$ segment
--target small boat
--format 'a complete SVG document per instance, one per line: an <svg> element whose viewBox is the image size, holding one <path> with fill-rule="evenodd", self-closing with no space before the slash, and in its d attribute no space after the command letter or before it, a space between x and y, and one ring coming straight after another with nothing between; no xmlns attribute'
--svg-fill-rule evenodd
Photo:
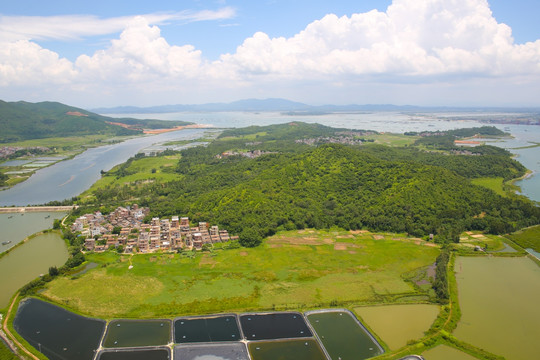
<svg viewBox="0 0 540 360"><path fill-rule="evenodd" d="M2 242L2 245L7 245L11 243L11 241L6 241Z"/></svg>
<svg viewBox="0 0 540 360"><path fill-rule="evenodd" d="M8 220L9 219L13 218L13 215L9 215L11 216L8 216Z"/></svg>
<svg viewBox="0 0 540 360"><path fill-rule="evenodd" d="M50 218L50 215L49 215L44 218L46 219Z"/></svg>

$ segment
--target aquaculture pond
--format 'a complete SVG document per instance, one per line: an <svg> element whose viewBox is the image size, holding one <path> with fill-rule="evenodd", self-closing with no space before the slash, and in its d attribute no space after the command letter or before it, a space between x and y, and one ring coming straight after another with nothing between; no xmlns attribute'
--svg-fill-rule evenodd
<svg viewBox="0 0 540 360"><path fill-rule="evenodd" d="M25 239L26 237L43 230L52 228L55 219L61 219L67 214L63 212L25 212L23 213L17 212L11 213L0 213L0 229L3 229L0 233L0 253L9 249Z"/></svg>
<svg viewBox="0 0 540 360"><path fill-rule="evenodd" d="M100 352L96 360L166 360L171 359L170 350L171 349L163 347L164 348L144 349L131 349L109 350L105 350Z"/></svg>
<svg viewBox="0 0 540 360"><path fill-rule="evenodd" d="M355 317L349 312L345 310L339 310L337 311L321 311L309 312L306 316L310 324L313 328L326 351L332 360L345 359L354 359L361 360L376 356L385 352L373 337Z"/></svg>
<svg viewBox="0 0 540 360"><path fill-rule="evenodd" d="M7 254L0 258L0 274L9 274L9 276L3 276L0 285L0 309L7 306L12 295L21 287L41 274L48 273L48 269L52 266L60 267L65 263L68 258L68 252L65 241L56 233L46 233L37 236L31 239L26 243L12 250Z"/></svg>
<svg viewBox="0 0 540 360"><path fill-rule="evenodd" d="M326 356L317 341L310 339L295 339L293 340L263 341L249 342L248 347L252 360L327 360Z"/></svg>
<svg viewBox="0 0 540 360"><path fill-rule="evenodd" d="M449 346L444 345L440 345L428 350L421 354L425 359L434 360L475 360L476 358L468 354L456 349Z"/></svg>
<svg viewBox="0 0 540 360"><path fill-rule="evenodd" d="M250 360L246 346L244 343L235 342L237 343L208 344L200 345L202 344L178 345L174 347L174 359L187 360Z"/></svg>
<svg viewBox="0 0 540 360"><path fill-rule="evenodd" d="M152 346L167 345L171 339L171 320L114 320L109 323L103 345L105 348L110 348Z"/></svg>
<svg viewBox="0 0 540 360"><path fill-rule="evenodd" d="M26 299L20 303L14 322L14 329L29 343L51 360L92 360L98 347L105 328L105 321L87 318L73 313L59 307L37 299Z"/></svg>
<svg viewBox="0 0 540 360"><path fill-rule="evenodd" d="M396 350L406 345L407 341L421 338L430 327L440 311L438 305L418 304L407 304L405 305L393 305L379 306L357 307L354 310L362 319L365 324L387 344L390 349Z"/></svg>
<svg viewBox="0 0 540 360"><path fill-rule="evenodd" d="M290 312L288 313L277 313L255 314L245 314L240 316L240 321L243 333L247 340L258 340L279 339L305 337L311 337L312 334L305 321L303 315L299 313Z"/></svg>
<svg viewBox="0 0 540 360"><path fill-rule="evenodd" d="M536 359L540 353L540 309L537 302L540 297L540 267L528 258L484 257L458 257L455 266L459 298L462 315L454 334L457 338L494 353L513 360L525 360Z"/></svg>
<svg viewBox="0 0 540 360"><path fill-rule="evenodd" d="M174 333L175 343L217 342L228 341L239 341L242 337L239 330L236 315L224 315L226 316L179 318L174 321Z"/></svg>

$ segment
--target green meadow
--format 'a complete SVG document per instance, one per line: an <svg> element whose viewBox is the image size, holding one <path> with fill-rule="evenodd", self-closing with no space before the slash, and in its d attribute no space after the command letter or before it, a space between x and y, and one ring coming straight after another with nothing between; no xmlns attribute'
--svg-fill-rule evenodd
<svg viewBox="0 0 540 360"><path fill-rule="evenodd" d="M495 193L504 197L508 196L508 194L504 189L504 185L503 178L501 177L497 177L493 178L489 177L485 177L481 178L471 179L471 183L475 185L483 186L484 187L493 190Z"/></svg>
<svg viewBox="0 0 540 360"><path fill-rule="evenodd" d="M531 248L536 251L540 253L540 226L534 226L529 228L519 231L508 236L512 240L523 248Z"/></svg>
<svg viewBox="0 0 540 360"><path fill-rule="evenodd" d="M414 302L420 297L428 299L427 293L405 281L402 275L432 264L439 253L439 248L419 239L393 234L376 234L365 232L300 230L283 232L269 238L258 248L242 248L173 254L161 253L132 255L119 255L111 252L87 255L87 259L101 265L79 277L62 277L50 282L40 295L83 314L105 318L124 317L146 318L171 317L186 314L198 314L258 310L286 310L385 302Z"/></svg>

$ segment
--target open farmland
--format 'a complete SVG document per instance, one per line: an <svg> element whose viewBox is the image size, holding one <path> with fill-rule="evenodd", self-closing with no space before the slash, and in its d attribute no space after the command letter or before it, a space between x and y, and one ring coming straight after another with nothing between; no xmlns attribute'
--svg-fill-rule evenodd
<svg viewBox="0 0 540 360"><path fill-rule="evenodd" d="M402 279L402 274L432 264L440 251L437 247L418 239L392 234L375 234L368 232L326 231L305 230L278 233L256 248L240 248L198 253L168 254L160 253L129 256L110 253L88 255L88 260L102 265L76 278L62 277L52 281L40 295L87 315L105 318L120 317L150 318L232 311L297 309L377 302L397 302L418 301L418 296L427 296Z"/></svg>

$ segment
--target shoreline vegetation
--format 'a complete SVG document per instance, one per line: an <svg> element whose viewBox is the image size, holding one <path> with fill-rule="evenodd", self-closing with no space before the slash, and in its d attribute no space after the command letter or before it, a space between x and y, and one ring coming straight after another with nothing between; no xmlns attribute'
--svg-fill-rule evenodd
<svg viewBox="0 0 540 360"><path fill-rule="evenodd" d="M82 239L64 229L64 236L70 245L70 265L46 280L38 279L23 288L21 294L40 298L80 314L95 316L108 320L116 318L164 318L182 315L273 310L296 310L398 304L439 304L440 313L422 338L409 341L404 347L393 351L375 334L388 352L373 359L388 360L423 351L444 344L484 360L497 360L502 358L452 335L461 317L455 270L455 256L502 257L522 257L526 254L521 245L533 236L525 230L509 240L505 234L540 223L540 212L532 202L505 189L503 184L525 174L526 169L510 157L508 151L484 145L465 150L454 146L455 134L404 135L414 140L393 139L395 147L365 141L376 134L298 123L228 130L206 147L199 147L150 159L135 158L110 170L76 201L81 207L69 216L70 221L89 211L109 211L117 205L138 204L151 207L151 216L185 215L195 220L201 218L250 237L249 247L241 247L235 242L215 244L202 251L126 255L111 251L81 255ZM384 192L385 198L370 197L357 199L351 194L366 193ZM76 274L88 261L99 265L83 274ZM15 332L18 341L39 357L44 358ZM425 191L438 193L437 198L426 198ZM14 314L5 319L11 331ZM12 306L22 298L18 292L12 301ZM382 190L365 184L384 184ZM516 252L499 252L509 246ZM491 135L492 129L477 130ZM359 177L363 180L357 184L351 181ZM469 199L465 204L455 199Z"/></svg>

